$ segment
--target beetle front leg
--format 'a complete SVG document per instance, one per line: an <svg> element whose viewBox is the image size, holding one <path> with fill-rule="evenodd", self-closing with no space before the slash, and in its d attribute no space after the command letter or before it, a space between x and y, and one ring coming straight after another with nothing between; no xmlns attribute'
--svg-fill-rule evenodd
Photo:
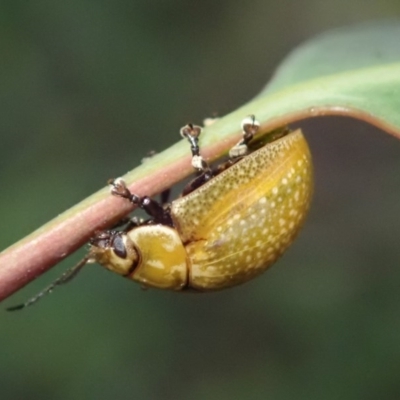
<svg viewBox="0 0 400 400"><path fill-rule="evenodd" d="M136 205L145 211L149 216L153 218L155 223L159 223L163 225L173 226L172 218L171 217L169 211L156 201L147 196L142 197L132 193L130 191L127 187L125 182L121 177L116 179L112 179L107 182L111 185L111 193L116 196L124 198Z"/></svg>

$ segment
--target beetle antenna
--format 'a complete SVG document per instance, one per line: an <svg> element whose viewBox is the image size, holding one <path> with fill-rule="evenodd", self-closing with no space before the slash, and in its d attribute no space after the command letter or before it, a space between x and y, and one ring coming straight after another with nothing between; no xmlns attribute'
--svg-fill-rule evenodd
<svg viewBox="0 0 400 400"><path fill-rule="evenodd" d="M91 257L89 253L75 265L66 271L57 279L44 289L36 295L28 300L24 303L6 308L7 311L11 311L20 310L35 303L39 300L45 295L51 293L55 287L69 282L77 275L82 268L84 266L91 261Z"/></svg>

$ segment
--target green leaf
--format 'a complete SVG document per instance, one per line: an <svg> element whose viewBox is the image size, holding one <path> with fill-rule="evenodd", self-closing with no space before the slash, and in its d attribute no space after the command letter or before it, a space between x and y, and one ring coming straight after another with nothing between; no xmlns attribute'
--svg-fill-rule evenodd
<svg viewBox="0 0 400 400"><path fill-rule="evenodd" d="M282 117L283 121L289 122L315 115L341 114L363 119L399 136L400 122L400 21L388 21L377 23L369 23L349 28L333 30L305 43L290 54L277 70L272 80L256 98L244 107L263 121L272 118Z"/></svg>

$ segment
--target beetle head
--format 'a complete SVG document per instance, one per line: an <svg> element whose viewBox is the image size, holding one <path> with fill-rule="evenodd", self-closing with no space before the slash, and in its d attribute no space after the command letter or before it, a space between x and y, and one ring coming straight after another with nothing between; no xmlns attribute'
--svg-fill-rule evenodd
<svg viewBox="0 0 400 400"><path fill-rule="evenodd" d="M132 242L129 238L126 233L114 231L105 231L98 234L90 240L90 257L93 261L97 262L113 272L115 272L121 275L127 275L135 269L138 263L139 256Z"/></svg>

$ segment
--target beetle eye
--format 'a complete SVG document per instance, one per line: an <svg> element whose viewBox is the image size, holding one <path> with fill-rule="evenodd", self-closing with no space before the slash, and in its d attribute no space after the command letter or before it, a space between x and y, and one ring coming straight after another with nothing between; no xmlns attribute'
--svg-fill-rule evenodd
<svg viewBox="0 0 400 400"><path fill-rule="evenodd" d="M113 240L112 245L113 250L115 254L119 257L124 259L127 257L127 253L125 244L123 240L122 235L116 235Z"/></svg>

